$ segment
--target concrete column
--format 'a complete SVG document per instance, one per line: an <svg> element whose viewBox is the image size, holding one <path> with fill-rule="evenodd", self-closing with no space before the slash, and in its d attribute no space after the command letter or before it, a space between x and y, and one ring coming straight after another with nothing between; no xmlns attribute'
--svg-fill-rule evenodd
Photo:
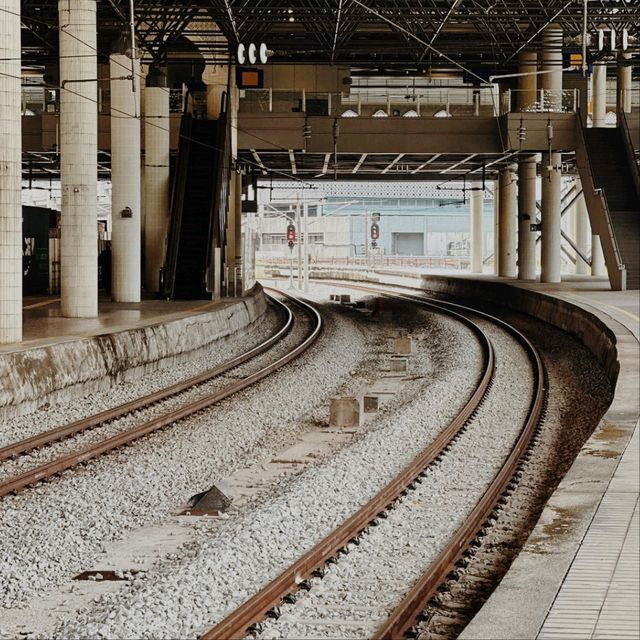
<svg viewBox="0 0 640 640"><path fill-rule="evenodd" d="M561 162L561 154L554 152L550 154L545 152L542 156L542 178L541 199L542 217L541 260L541 282L557 283L561 281L561 172L560 168Z"/></svg>
<svg viewBox="0 0 640 640"><path fill-rule="evenodd" d="M483 273L483 248L484 244L483 233L483 220L484 192L481 181L472 183L470 221L470 251L471 273Z"/></svg>
<svg viewBox="0 0 640 640"><path fill-rule="evenodd" d="M517 212L517 193L515 165L512 165L500 172L499 201L499 224L498 245L499 267L498 275L508 277L516 277L516 255L517 251L516 242Z"/></svg>
<svg viewBox="0 0 640 640"><path fill-rule="evenodd" d="M166 75L160 69L152 68L147 76L145 95L145 146L144 195L146 215L145 226L145 288L152 293L159 292L159 273L165 262L167 237L169 222L169 206L170 192L169 175L170 153L170 131L169 90L166 86Z"/></svg>
<svg viewBox="0 0 640 640"><path fill-rule="evenodd" d="M61 221L61 302L63 315L67 317L96 317L98 312L97 295L97 108L97 83L89 81L97 78L96 0L59 0L60 48L60 79L62 87L69 83L69 91L62 89L60 93L60 153L62 206Z"/></svg>
<svg viewBox="0 0 640 640"><path fill-rule="evenodd" d="M518 77L516 105L518 111L524 110L531 105L536 103L537 99L537 76L532 74L537 71L537 51L526 50L519 53L519 60L518 73L530 73L533 75L520 76Z"/></svg>
<svg viewBox="0 0 640 640"><path fill-rule="evenodd" d="M530 225L536 221L536 156L530 156L520 161L518 165L518 246L517 250L518 258L518 278L524 280L532 280L536 278L536 233L531 231Z"/></svg>
<svg viewBox="0 0 640 640"><path fill-rule="evenodd" d="M139 60L134 62L134 74L135 90L131 79L114 79L119 77L131 75L132 62L128 35L124 34L114 45L114 50L110 57L111 91L112 225L112 253L113 257L112 276L112 299L117 302L139 302L141 295L141 214L140 208L141 192L140 159L140 115Z"/></svg>
<svg viewBox="0 0 640 640"><path fill-rule="evenodd" d="M493 238L494 262L494 274L498 276L499 270L499 213L500 209L499 198L499 179L494 182L494 218L493 222L494 232Z"/></svg>
<svg viewBox="0 0 640 640"><path fill-rule="evenodd" d="M616 92L617 102L617 112L631 113L632 81L632 74L631 53L620 53L618 57L617 74L617 88Z"/></svg>
<svg viewBox="0 0 640 640"><path fill-rule="evenodd" d="M542 36L541 67L541 71L548 71L548 73L544 73L539 76L540 88L545 90L544 107L552 111L560 111L562 107L562 55L563 33L561 26L557 24L551 24L544 29Z"/></svg>
<svg viewBox="0 0 640 640"><path fill-rule="evenodd" d="M202 75L202 79L207 88L207 115L208 119L218 119L220 114L223 93L227 90L228 69L228 65L207 65Z"/></svg>
<svg viewBox="0 0 640 640"><path fill-rule="evenodd" d="M592 92L592 119L593 127L605 127L606 111L606 63L597 63L593 65Z"/></svg>
<svg viewBox="0 0 640 640"><path fill-rule="evenodd" d="M599 235L594 234L592 237L591 264L591 276L602 276L606 275L604 257L601 243Z"/></svg>
<svg viewBox="0 0 640 640"><path fill-rule="evenodd" d="M575 243L579 250L586 256L588 255L589 245L589 236L591 235L590 224L584 196L580 195L575 204ZM589 265L578 256L576 264L576 274L583 275L588 273L589 269Z"/></svg>
<svg viewBox="0 0 640 640"><path fill-rule="evenodd" d="M18 342L22 340L22 256L21 159L22 146L21 129L21 43L20 0L8 0L4 5L5 11L0 12L0 344Z"/></svg>

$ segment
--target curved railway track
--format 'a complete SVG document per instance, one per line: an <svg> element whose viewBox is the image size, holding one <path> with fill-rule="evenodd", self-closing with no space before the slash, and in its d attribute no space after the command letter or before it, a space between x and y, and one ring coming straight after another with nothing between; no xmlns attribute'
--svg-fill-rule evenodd
<svg viewBox="0 0 640 640"><path fill-rule="evenodd" d="M376 639L402 638L415 624L417 618L486 522L510 484L544 414L546 391L546 375L540 356L527 338L512 326L490 315L462 305L426 299L420 296L399 294L370 287L332 282L331 284L378 294L423 306L455 318L471 328L482 346L484 361L483 373L474 392L460 412L448 426L425 448L385 487L341 525L288 568L215 626L201 636L201 640L225 640L244 637L253 630L268 616L278 617L278 607L285 602L312 576L321 573L324 565L335 560L351 541L356 541L362 532L377 521L396 500L415 487L431 464L440 458L470 422L482 403L491 385L495 366L495 358L491 341L482 329L464 314L472 314L493 322L511 334L525 349L533 370L534 386L526 420L514 446L491 484L475 507L418 581L413 586L375 634Z"/></svg>
<svg viewBox="0 0 640 640"><path fill-rule="evenodd" d="M263 379L299 356L315 342L322 329L322 318L314 307L292 296L277 292L290 303L298 308L311 319L311 327L303 341L269 364L207 396L151 419L118 434L108 437L82 449L60 457L0 482L0 497L14 493L99 456L114 450L211 406ZM6 446L0 449L0 461L12 459L61 440L80 434L179 394L187 390L212 380L232 370L262 354L284 338L291 330L295 321L294 313L286 304L273 295L268 297L285 315L285 322L277 331L263 342L244 353L212 369L151 394L119 406Z"/></svg>

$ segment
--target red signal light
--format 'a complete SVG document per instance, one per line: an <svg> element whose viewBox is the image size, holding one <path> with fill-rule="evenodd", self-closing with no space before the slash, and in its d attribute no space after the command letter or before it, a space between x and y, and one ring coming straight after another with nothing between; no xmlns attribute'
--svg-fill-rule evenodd
<svg viewBox="0 0 640 640"><path fill-rule="evenodd" d="M371 235L371 239L376 242L379 238L380 234L380 230L378 225L374 223L374 224L371 225L371 229L370 233Z"/></svg>

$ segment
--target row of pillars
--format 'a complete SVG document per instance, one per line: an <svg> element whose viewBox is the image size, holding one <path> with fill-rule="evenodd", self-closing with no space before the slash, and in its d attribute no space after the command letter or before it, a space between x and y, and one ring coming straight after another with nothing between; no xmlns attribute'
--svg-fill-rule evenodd
<svg viewBox="0 0 640 640"><path fill-rule="evenodd" d="M501 171L494 189L495 215L495 241L494 261L497 275L533 281L537 277L536 258L537 232L530 227L538 220L536 195L537 155L530 155ZM560 112L562 105L562 50L563 32L559 25L551 24L544 30L540 55L540 67L538 75L538 52L530 50L522 51L519 57L517 108L522 109L538 100L538 88L546 90L545 108ZM540 278L541 282L556 283L561 281L561 230L562 210L561 183L561 154L551 149L541 155L541 263ZM484 194L482 184L477 182L471 186L471 271L481 274L483 262L483 236L482 227ZM592 97L594 127L605 126L606 110L606 63L594 64ZM631 112L631 77L630 54L622 53L619 58L617 77L617 111ZM580 253L587 256L590 227L584 198L580 195L575 204L576 227L575 243ZM590 273L600 276L604 274L604 261L599 236L592 235ZM576 265L576 274L586 274L590 266L578 255Z"/></svg>
<svg viewBox="0 0 640 640"><path fill-rule="evenodd" d="M495 217L495 248L494 255L495 271L497 275L524 280L535 280L537 276L537 266L536 262L538 233L530 227L537 222L536 177L537 156L529 156L501 171L494 187ZM542 168L541 231L540 237L541 247L541 282L556 283L561 282L561 222L563 210L561 196L560 171L547 168ZM482 182L472 184L471 199L470 267L473 273L483 273L483 238L484 192ZM580 195L574 202L575 229L574 242L580 254L587 257L589 250L590 225L584 197ZM591 259L589 264L578 254L576 262L576 274L582 274L605 275L604 262L599 236L591 235ZM559 161L556 154L551 153L551 162ZM542 162L549 162L549 154L543 154Z"/></svg>
<svg viewBox="0 0 640 640"><path fill-rule="evenodd" d="M145 154L144 181L141 175L141 71L138 59L132 61L129 38L124 36L116 44L110 58L112 207L112 299L117 302L139 303L143 276L146 290L152 293L159 291L159 272L164 263L169 217L170 100L165 75L151 67L145 81ZM60 55L60 105L59 138L61 185L61 306L64 317L90 318L98 315L97 194L98 92L96 1L92 0L58 0ZM5 0L5 9L0 16L0 343L20 342L22 337L21 85L20 0ZM232 258L239 254L238 210L241 197L233 193L242 186L235 179L230 190L238 205L228 215L235 218ZM141 195L145 202L145 274L141 273ZM219 110L221 90L216 86L209 102Z"/></svg>

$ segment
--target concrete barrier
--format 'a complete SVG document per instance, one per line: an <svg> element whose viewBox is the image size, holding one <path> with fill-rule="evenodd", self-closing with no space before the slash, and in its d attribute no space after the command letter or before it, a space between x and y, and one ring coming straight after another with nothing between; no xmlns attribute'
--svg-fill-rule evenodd
<svg viewBox="0 0 640 640"><path fill-rule="evenodd" d="M109 334L68 340L47 346L0 354L0 420L30 412L47 403L54 404L65 402L92 392L107 390L119 382L140 377L158 369L178 364L198 355L200 350L251 325L265 313L267 306L262 288L257 287L250 296L210 311Z"/></svg>

